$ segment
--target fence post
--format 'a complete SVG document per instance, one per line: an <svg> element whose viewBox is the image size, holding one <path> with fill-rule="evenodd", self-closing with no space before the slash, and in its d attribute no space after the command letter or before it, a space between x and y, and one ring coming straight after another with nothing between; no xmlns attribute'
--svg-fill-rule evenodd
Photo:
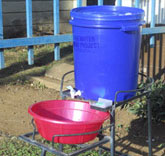
<svg viewBox="0 0 165 156"><path fill-rule="evenodd" d="M103 0L98 0L98 4L99 6L103 5Z"/></svg>
<svg viewBox="0 0 165 156"><path fill-rule="evenodd" d="M122 6L122 0L117 0L117 6Z"/></svg>
<svg viewBox="0 0 165 156"><path fill-rule="evenodd" d="M155 13L156 1L155 0L151 0L151 22L150 27L153 28L155 27ZM155 39L153 35L150 39L150 43L151 47L153 47L155 42L154 39L155 41Z"/></svg>
<svg viewBox="0 0 165 156"><path fill-rule="evenodd" d="M26 20L27 32L27 36L28 38L33 37L33 32L32 17L32 0L26 0ZM29 65L33 65L34 63L34 57L33 46L28 46L28 63Z"/></svg>
<svg viewBox="0 0 165 156"><path fill-rule="evenodd" d="M82 5L82 0L77 0L77 7L81 7Z"/></svg>
<svg viewBox="0 0 165 156"><path fill-rule="evenodd" d="M58 35L60 31L59 24L60 20L59 22L59 0L53 0L53 10L54 24L54 35ZM60 48L58 43L57 42L54 46L54 60L59 60L60 58Z"/></svg>
<svg viewBox="0 0 165 156"><path fill-rule="evenodd" d="M4 39L3 38L3 17L2 12L3 14L2 9L2 0L0 0L0 40ZM3 49L0 49L0 69L4 68L5 67L4 58L4 53Z"/></svg>
<svg viewBox="0 0 165 156"><path fill-rule="evenodd" d="M138 8L139 8L140 4L140 0L135 0L135 7Z"/></svg>

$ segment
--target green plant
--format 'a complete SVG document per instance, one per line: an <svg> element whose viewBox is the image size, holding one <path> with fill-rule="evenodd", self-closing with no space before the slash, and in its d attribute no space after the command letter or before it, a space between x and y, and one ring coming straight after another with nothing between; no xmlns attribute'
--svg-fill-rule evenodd
<svg viewBox="0 0 165 156"><path fill-rule="evenodd" d="M46 86L40 82L33 82L35 83L31 83L31 86L37 89L42 89L42 90L46 88Z"/></svg>
<svg viewBox="0 0 165 156"><path fill-rule="evenodd" d="M17 156L15 155L20 156L35 156L40 154L41 150L37 148L34 146L28 145L28 144L21 141L20 141L16 138L11 139L7 138L0 142L0 155L3 156Z"/></svg>
<svg viewBox="0 0 165 156"><path fill-rule="evenodd" d="M118 124L117 127L121 129L122 127L123 129L123 124Z"/></svg>
<svg viewBox="0 0 165 156"><path fill-rule="evenodd" d="M130 131L130 127L128 126L126 126L125 129L126 132L129 132Z"/></svg>
<svg viewBox="0 0 165 156"><path fill-rule="evenodd" d="M24 142L17 139L17 137L11 137L7 138L9 137L0 140L0 156L37 156L41 154L41 149L37 147ZM84 153L80 154L80 156L99 156L99 154L98 150L91 150ZM79 148L74 146L64 145L64 152L69 153L74 151ZM51 142L47 141L43 139L39 139L38 141L49 146L51 146ZM109 152L102 151L102 156L110 156ZM47 152L46 155L49 156L55 156L54 154ZM55 144L55 148L57 149L58 148L58 144Z"/></svg>
<svg viewBox="0 0 165 156"><path fill-rule="evenodd" d="M160 143L162 144L158 145L158 148L165 148L165 143Z"/></svg>
<svg viewBox="0 0 165 156"><path fill-rule="evenodd" d="M146 96L142 98L128 104L127 106L129 111L136 115L140 117L145 118L147 117L147 102L146 104L147 98L150 100L152 115L152 119L156 121L161 121L165 120L165 85L164 81L158 81L153 84L150 89L151 89L151 93L146 98ZM145 84L141 84L139 87L141 88L145 86ZM138 92L137 94L139 94Z"/></svg>

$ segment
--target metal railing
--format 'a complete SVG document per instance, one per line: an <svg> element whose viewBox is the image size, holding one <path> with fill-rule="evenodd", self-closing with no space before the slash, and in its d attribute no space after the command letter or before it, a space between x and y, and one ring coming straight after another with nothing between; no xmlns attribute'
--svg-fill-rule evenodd
<svg viewBox="0 0 165 156"><path fill-rule="evenodd" d="M66 34L60 35L59 18L59 0L53 0L53 11L54 35L45 36L33 37L33 33L32 12L32 0L26 0L26 23L27 37L23 38L4 39L3 32L3 23L2 4L2 0L0 0L0 69L4 68L5 66L4 51L5 48L9 48L21 46L28 46L28 64L30 65L34 64L34 52L33 47L34 45L49 44L54 44L54 60L59 60L60 58L60 51L59 44L65 42L71 42L72 40L72 34ZM143 27L142 34L145 35L150 35L150 45L154 45L155 41L153 35L156 34L165 33L165 27L163 26L155 27L155 1L157 0L152 0L151 7L151 22L150 27L144 28ZM141 0L135 0L134 6L139 8ZM78 7L82 6L82 0L77 0L77 7ZM122 0L116 0L116 4L119 6L123 5L122 4ZM103 5L103 0L97 0L98 4L99 5Z"/></svg>

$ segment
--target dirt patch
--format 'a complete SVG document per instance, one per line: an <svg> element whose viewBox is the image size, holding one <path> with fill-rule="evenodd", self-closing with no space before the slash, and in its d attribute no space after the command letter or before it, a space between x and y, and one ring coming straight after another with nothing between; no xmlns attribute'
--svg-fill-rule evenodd
<svg viewBox="0 0 165 156"><path fill-rule="evenodd" d="M17 136L32 131L31 121L31 117L27 112L29 106L34 103L45 100L60 99L59 92L52 89L43 88L41 89L37 89L33 87L29 84L25 85L8 85L0 86L0 136L8 134L8 135L12 135ZM131 114L126 110L121 110L118 108L116 112L116 149L122 152L127 153L134 156L138 156L142 155L143 156L148 155L147 138L147 121L139 119L135 116ZM165 151L164 147L165 139L165 123L159 124L154 123L152 131L153 131L153 151L154 155L159 156L165 156ZM109 135L109 130L105 132ZM108 120L105 124L109 124Z"/></svg>
<svg viewBox="0 0 165 156"><path fill-rule="evenodd" d="M56 91L52 89L36 89L27 85L22 86L22 85L8 85L4 86L1 86L0 89L0 131L6 134L19 136L18 135L29 132L32 130L31 123L31 118L29 114L27 113L28 107L32 104L40 101L47 100L55 99L59 98L59 93Z"/></svg>

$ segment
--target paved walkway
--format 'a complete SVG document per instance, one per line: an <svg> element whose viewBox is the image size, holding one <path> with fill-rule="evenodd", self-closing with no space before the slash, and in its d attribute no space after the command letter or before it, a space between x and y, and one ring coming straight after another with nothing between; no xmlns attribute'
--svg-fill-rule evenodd
<svg viewBox="0 0 165 156"><path fill-rule="evenodd" d="M74 70L74 66L69 64L63 63L59 64L56 64L50 69L45 73L45 76L39 77L34 77L30 78L34 81L37 81L49 88L56 89L58 92L60 89L60 87L62 76L66 73L70 71ZM64 89L68 86L70 85L74 87L74 74L70 74L66 76L64 80L64 86L63 90Z"/></svg>

